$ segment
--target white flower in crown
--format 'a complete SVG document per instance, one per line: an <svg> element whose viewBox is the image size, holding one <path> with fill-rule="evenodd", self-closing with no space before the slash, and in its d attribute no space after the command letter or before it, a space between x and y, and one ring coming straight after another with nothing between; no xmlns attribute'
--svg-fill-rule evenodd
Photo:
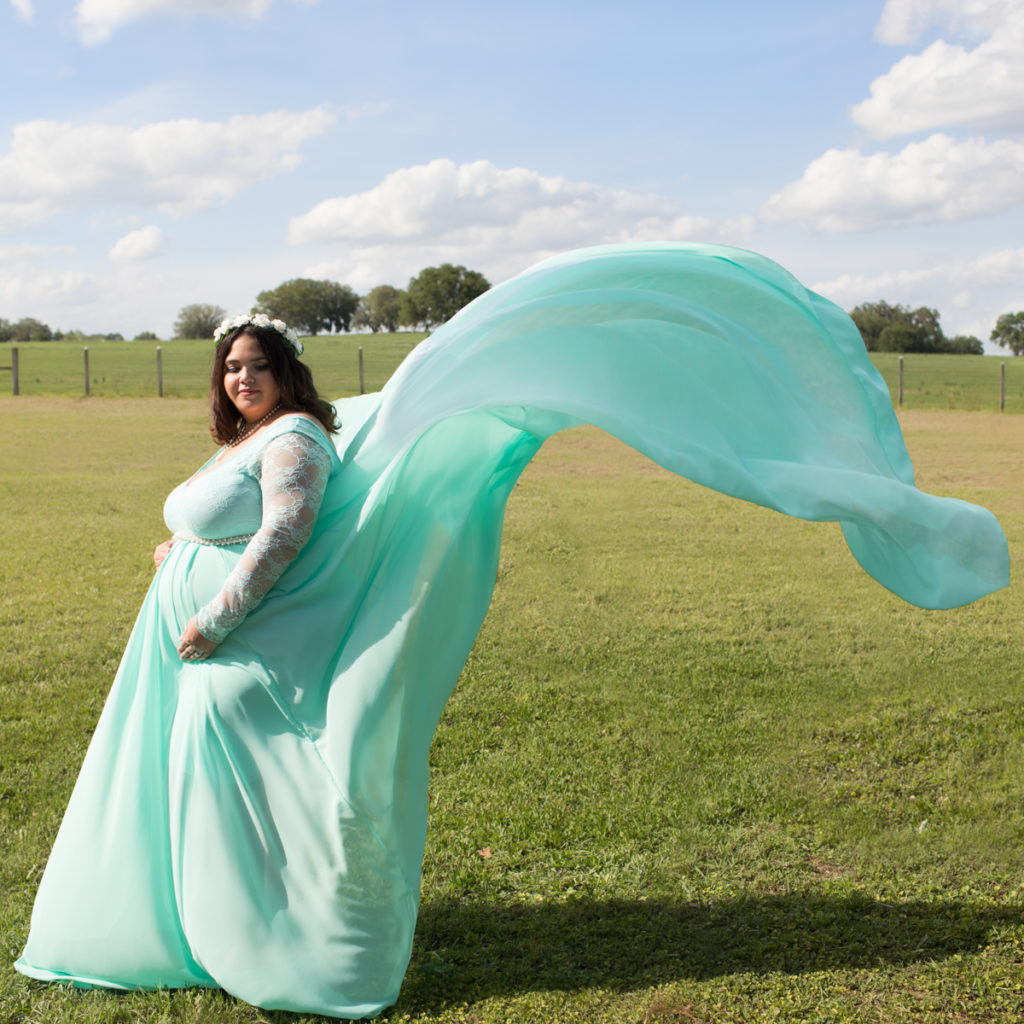
<svg viewBox="0 0 1024 1024"><path fill-rule="evenodd" d="M264 313L244 314L223 320L214 333L214 340L217 344L224 336L241 327L249 325L261 328L269 328L278 332L288 343L292 348L297 356L302 354L303 346L295 330L287 327L284 321L277 319L272 319Z"/></svg>

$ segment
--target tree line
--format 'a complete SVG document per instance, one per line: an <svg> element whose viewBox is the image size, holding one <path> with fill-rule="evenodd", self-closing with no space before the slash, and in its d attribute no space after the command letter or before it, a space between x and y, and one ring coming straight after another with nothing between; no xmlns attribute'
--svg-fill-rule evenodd
<svg viewBox="0 0 1024 1024"><path fill-rule="evenodd" d="M912 310L906 306L879 302L859 304L849 313L860 332L868 351L913 353L984 354L982 341L973 335L957 335L951 338L946 337L940 325L938 311L927 306ZM1003 347L1009 348L1014 356L1024 355L1024 311L1000 315L988 339Z"/></svg>
<svg viewBox="0 0 1024 1024"><path fill-rule="evenodd" d="M104 333L88 333L78 330L63 331L50 329L50 326L33 317L26 317L14 322L0 318L0 343L16 341L103 340L124 341L124 336L118 332ZM156 333L148 331L139 334L132 340L158 340Z"/></svg>
<svg viewBox="0 0 1024 1024"><path fill-rule="evenodd" d="M860 331L865 346L869 351L911 353L983 354L983 343L973 335L959 335L948 339L940 327L938 310L923 307L911 311L909 307L880 302L864 303L855 307L849 314Z"/></svg>
<svg viewBox="0 0 1024 1024"><path fill-rule="evenodd" d="M403 290L384 283L360 297L350 286L331 281L296 278L259 293L251 310L284 321L304 336L361 330L394 332L401 328L430 330L451 318L461 308L490 288L488 280L477 271L446 263L438 267L424 268ZM174 327L175 337L209 337L227 314L219 305L192 304L182 308Z"/></svg>
<svg viewBox="0 0 1024 1024"><path fill-rule="evenodd" d="M359 330L394 332L401 328L432 330L491 287L484 275L460 265L444 264L423 269L403 290L383 283L361 297L349 286L332 281L296 278L259 293L251 311L282 319L304 336ZM868 351L922 353L983 354L982 341L973 335L944 336L938 311L927 307L912 308L883 301L859 304L850 313ZM96 340L124 340L120 333L89 334L79 331L56 332L36 318L27 317L12 323L0 317L0 341ZM182 308L174 325L174 338L208 338L228 313L219 305L195 303ZM1024 355L1024 311L999 315L989 339L1017 356ZM143 331L132 340L158 340L155 332Z"/></svg>

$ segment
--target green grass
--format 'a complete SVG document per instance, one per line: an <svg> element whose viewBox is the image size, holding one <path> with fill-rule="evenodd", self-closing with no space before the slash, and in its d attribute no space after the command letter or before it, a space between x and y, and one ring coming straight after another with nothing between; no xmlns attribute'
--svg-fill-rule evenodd
<svg viewBox="0 0 1024 1024"><path fill-rule="evenodd" d="M529 467L510 502L495 600L433 745L430 831L424 867L423 906L412 964L392 1020L434 1024L518 1022L1016 1022L1024 1017L1024 820L1024 725L1020 711L1023 600L1013 587L965 609L935 613L906 606L859 571L834 525L797 522L681 482L594 430L579 430L554 438ZM162 497L207 453L202 400L0 399L0 511L3 525L4 586L0 599L0 933L7 962L20 952L38 877L151 569L148 552L162 536ZM1018 482L1024 418L984 413L907 412L901 417L922 488L988 504L1007 531L1015 563L1024 544L1024 498ZM254 1009L214 991L141 994L78 993L30 982L0 963L0 1022L296 1022L309 1018Z"/></svg>
<svg viewBox="0 0 1024 1024"><path fill-rule="evenodd" d="M904 408L917 409L983 411L998 411L1000 407L1000 364L1006 363L1006 379L1005 412L1024 413L1024 361L1008 356L968 356L908 354L903 356L904 368ZM889 388L894 405L898 405L898 353L872 353L872 361L882 374Z"/></svg>
<svg viewBox="0 0 1024 1024"><path fill-rule="evenodd" d="M89 342L91 397L141 397L157 395L156 348L163 349L164 397L203 397L208 390L212 342L178 341L163 342ZM912 354L904 356L904 409L995 411L999 410L1000 364L1006 362L1006 412L1024 413L1024 360L998 356L974 357ZM341 397L359 393L358 348L364 348L364 375L366 391L379 390L405 356L425 335L416 333L322 336L306 340L304 359L313 370L320 390L328 397ZM83 344L63 341L19 343L20 395L78 397L85 394ZM894 405L898 397L898 355L876 352L870 357L887 382ZM0 343L0 395L12 394L10 345Z"/></svg>
<svg viewBox="0 0 1024 1024"><path fill-rule="evenodd" d="M90 397L133 397L158 395L157 348L162 350L164 397L179 398L204 397L208 392L213 343L200 340L177 340L166 342L90 342L88 346L90 387ZM305 339L304 361L312 368L320 392L332 398L359 393L358 349L363 347L365 391L379 390L405 356L425 335L421 333L330 335ZM79 342L18 342L19 396L82 397L85 393L84 346ZM12 395L11 344L0 345L0 395Z"/></svg>

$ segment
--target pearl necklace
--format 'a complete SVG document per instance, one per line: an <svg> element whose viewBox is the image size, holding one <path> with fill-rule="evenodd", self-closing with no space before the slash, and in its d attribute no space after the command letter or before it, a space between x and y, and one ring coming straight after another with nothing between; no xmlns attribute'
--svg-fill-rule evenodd
<svg viewBox="0 0 1024 1024"><path fill-rule="evenodd" d="M271 410L255 423L240 427L234 438L226 443L225 447L230 448L236 446L253 434L275 414L281 406L279 401Z"/></svg>

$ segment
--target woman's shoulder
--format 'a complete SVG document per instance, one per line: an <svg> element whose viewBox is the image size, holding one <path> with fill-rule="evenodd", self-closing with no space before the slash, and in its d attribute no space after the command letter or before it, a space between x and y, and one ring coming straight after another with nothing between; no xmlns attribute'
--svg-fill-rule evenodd
<svg viewBox="0 0 1024 1024"><path fill-rule="evenodd" d="M340 464L334 443L320 422L310 414L299 411L287 411L267 426L265 443L261 446L265 451L276 439L291 435L298 435L316 443L331 457L332 465Z"/></svg>
<svg viewBox="0 0 1024 1024"><path fill-rule="evenodd" d="M303 411L293 410L287 410L278 417L278 421L285 421L291 419L300 419L314 424L323 430L322 424L311 414Z"/></svg>

